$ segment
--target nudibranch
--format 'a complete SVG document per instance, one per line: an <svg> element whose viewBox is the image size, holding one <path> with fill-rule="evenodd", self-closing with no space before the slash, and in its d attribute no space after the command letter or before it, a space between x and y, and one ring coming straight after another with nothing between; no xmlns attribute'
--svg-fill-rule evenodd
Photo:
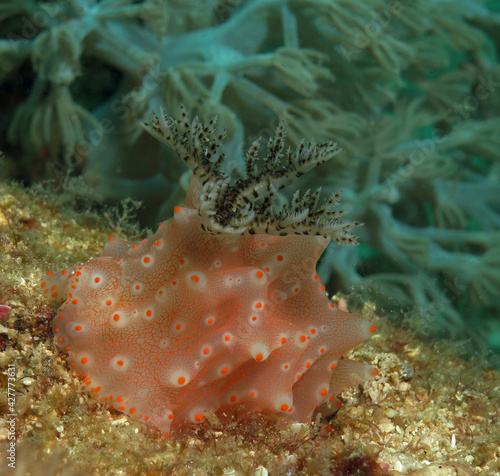
<svg viewBox="0 0 500 476"><path fill-rule="evenodd" d="M265 157L260 159L261 141L254 141L246 156L246 176L235 180L222 171L221 135L216 135L215 120L205 125L183 112L177 120L163 113L144 126L154 136L174 148L194 174L184 203L174 209L173 217L161 223L155 235L134 243L110 237L101 256L58 273L47 273L41 288L60 305L52 325L59 349L69 354L69 364L78 371L90 393L125 413L160 429L167 437L186 423L198 423L207 413L242 404L250 411L277 413L295 422L310 422L315 408L334 399L344 389L369 378L377 372L369 365L342 357L346 352L369 337L376 329L370 322L338 309L329 299L314 266L331 239L351 245L357 241L350 231L358 223L342 220L342 212L337 209L340 192L320 203L320 191L295 193L289 204L276 211L272 205L277 191L314 166L330 159L340 151L335 144L302 143L296 150L285 149L283 125L268 143Z"/></svg>

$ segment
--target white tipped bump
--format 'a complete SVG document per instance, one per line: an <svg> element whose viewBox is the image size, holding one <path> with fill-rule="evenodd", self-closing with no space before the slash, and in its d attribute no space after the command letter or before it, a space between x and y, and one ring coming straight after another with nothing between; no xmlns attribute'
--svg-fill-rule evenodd
<svg viewBox="0 0 500 476"><path fill-rule="evenodd" d="M253 284L258 285L262 285L266 284L267 280L267 278L263 270L259 269L253 269L252 271L251 269L249 276L250 276L250 280Z"/></svg>
<svg viewBox="0 0 500 476"><path fill-rule="evenodd" d="M83 351L85 352L79 352L74 358L75 364L76 362L77 367L85 371L87 371L93 368L95 364L95 358L92 354L87 351Z"/></svg>
<svg viewBox="0 0 500 476"><path fill-rule="evenodd" d="M213 266L214 268L219 269L223 267L223 261L220 259L216 259L215 261L214 259Z"/></svg>
<svg viewBox="0 0 500 476"><path fill-rule="evenodd" d="M293 399L288 395L279 395L275 397L274 402L274 406L276 411L279 412L286 412L290 410L291 407L292 409Z"/></svg>
<svg viewBox="0 0 500 476"><path fill-rule="evenodd" d="M149 268L153 266L155 261L153 255L149 254L144 254L140 259L141 266L145 268Z"/></svg>
<svg viewBox="0 0 500 476"><path fill-rule="evenodd" d="M222 343L227 346L229 346L233 344L234 342L234 335L228 332L227 332L222 335Z"/></svg>
<svg viewBox="0 0 500 476"><path fill-rule="evenodd" d="M186 324L182 321L178 320L174 322L171 327L171 333L175 335L178 334L182 333L186 328Z"/></svg>
<svg viewBox="0 0 500 476"><path fill-rule="evenodd" d="M107 309L111 309L116 303L118 299L116 295L109 295L107 296L103 296L100 300L99 298L99 302L103 308Z"/></svg>
<svg viewBox="0 0 500 476"><path fill-rule="evenodd" d="M186 275L186 280L185 278L186 283L190 289L196 290L200 290L204 289L207 283L207 278L205 274L200 271L192 271Z"/></svg>
<svg viewBox="0 0 500 476"><path fill-rule="evenodd" d="M287 255L280 253L275 256L274 263L277 264L282 265L287 263L288 259L287 260Z"/></svg>
<svg viewBox="0 0 500 476"><path fill-rule="evenodd" d="M153 306L149 306L142 312L142 316L145 320L150 321L154 320L156 314L155 310Z"/></svg>
<svg viewBox="0 0 500 476"><path fill-rule="evenodd" d="M261 316L256 313L254 314L253 314L248 318L248 322L251 326L255 326L254 327L259 325L261 321Z"/></svg>
<svg viewBox="0 0 500 476"><path fill-rule="evenodd" d="M252 309L255 311L262 311L264 308L264 300L260 299L261 300L254 301L252 305Z"/></svg>
<svg viewBox="0 0 500 476"><path fill-rule="evenodd" d="M103 273L97 272L93 272L89 279L90 288L97 289L101 287L105 284L106 280L106 278Z"/></svg>
<svg viewBox="0 0 500 476"><path fill-rule="evenodd" d="M308 337L307 332L302 332L300 331L295 334L295 342L298 348L301 349L307 346L309 340Z"/></svg>
<svg viewBox="0 0 500 476"><path fill-rule="evenodd" d="M309 337L314 338L318 336L318 328L316 326L312 326L308 328L308 334L307 334Z"/></svg>
<svg viewBox="0 0 500 476"><path fill-rule="evenodd" d="M230 374L232 369L231 365L228 363L224 363L218 367L216 371L216 375L222 377L226 376Z"/></svg>
<svg viewBox="0 0 500 476"><path fill-rule="evenodd" d="M159 420L158 418L159 427L164 431L168 432L170 428L174 415L171 409L167 408L163 408L159 413Z"/></svg>
<svg viewBox="0 0 500 476"><path fill-rule="evenodd" d="M68 322L67 322L65 326L65 331L69 337L76 337L81 336L87 333L89 329L85 321L78 321L72 320ZM60 332L56 335L59 336Z"/></svg>
<svg viewBox="0 0 500 476"><path fill-rule="evenodd" d="M318 356L319 357L323 356L324 355L328 352L328 347L324 344L323 344L319 346L317 350Z"/></svg>
<svg viewBox="0 0 500 476"><path fill-rule="evenodd" d="M269 348L265 345L261 343L256 343L251 346L250 351L250 355L258 362L260 362L266 360L270 353L270 352Z"/></svg>
<svg viewBox="0 0 500 476"><path fill-rule="evenodd" d="M171 385L175 388L180 388L185 386L189 383L190 379L188 374L184 371L183 370L179 370L174 372L170 375L170 376L169 380Z"/></svg>
<svg viewBox="0 0 500 476"><path fill-rule="evenodd" d="M377 330L375 325L368 321L363 321L361 322L363 337L366 339L370 338L376 331Z"/></svg>
<svg viewBox="0 0 500 476"><path fill-rule="evenodd" d="M200 356L205 359L213 356L213 346L209 344L206 345L203 345L200 350Z"/></svg>
<svg viewBox="0 0 500 476"><path fill-rule="evenodd" d="M109 323L110 323L112 327L117 328L124 327L130 323L130 319L128 315L123 311L115 311L117 312L112 312L109 317Z"/></svg>
<svg viewBox="0 0 500 476"><path fill-rule="evenodd" d="M211 315L210 315L206 317L204 321L206 326L211 326L215 323L216 319L215 316Z"/></svg>
<svg viewBox="0 0 500 476"><path fill-rule="evenodd" d="M194 407L189 413L189 420L193 423L199 423L203 421L205 413L207 413L207 410L199 407Z"/></svg>
<svg viewBox="0 0 500 476"><path fill-rule="evenodd" d="M163 287L162 287L156 292L155 296L155 300L159 302L163 302L166 301L167 297L167 288Z"/></svg>
<svg viewBox="0 0 500 476"><path fill-rule="evenodd" d="M55 338L58 346L63 349L67 346L69 345L69 338L66 333L62 332L63 331L55 332L54 330L55 334Z"/></svg>
<svg viewBox="0 0 500 476"><path fill-rule="evenodd" d="M117 372L122 372L126 371L130 368L130 364L131 362L129 357L125 355L118 354L113 357L110 361L110 365L113 370Z"/></svg>
<svg viewBox="0 0 500 476"><path fill-rule="evenodd" d="M281 365L281 368L280 366L282 372L287 372L291 370L291 365L289 363L285 362L285 363Z"/></svg>
<svg viewBox="0 0 500 476"><path fill-rule="evenodd" d="M173 217L176 222L177 220L181 223L185 222L188 220L189 214L189 210L183 207L178 206L174 207L174 213Z"/></svg>
<svg viewBox="0 0 500 476"><path fill-rule="evenodd" d="M327 381L328 382L324 382L319 385L318 386L316 392L316 397L318 402L324 401L328 401L327 400L329 396L328 389L329 391L329 382Z"/></svg>
<svg viewBox="0 0 500 476"><path fill-rule="evenodd" d="M138 295L140 294L144 291L145 287L144 283L137 281L130 285L130 290L132 295Z"/></svg>
<svg viewBox="0 0 500 476"><path fill-rule="evenodd" d="M160 339L158 343L158 347L163 350L168 348L170 345L171 341L169 337L164 337Z"/></svg>

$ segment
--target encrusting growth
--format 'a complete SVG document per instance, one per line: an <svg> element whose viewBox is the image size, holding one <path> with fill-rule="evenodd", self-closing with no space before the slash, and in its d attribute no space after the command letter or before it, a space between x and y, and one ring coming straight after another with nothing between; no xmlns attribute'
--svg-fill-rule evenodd
<svg viewBox="0 0 500 476"><path fill-rule="evenodd" d="M291 204L276 213L271 204L273 196L296 177L339 152L335 145L302 144L296 151L284 150L283 126L279 126L276 138L270 140L266 157L258 163L259 140L253 144L247 155L247 177L233 181L220 169L225 157L217 153L222 137L214 141L215 120L206 125L190 119L183 110L180 120L155 116L147 130L179 152L194 175L183 206L176 206L172 218L160 224L158 231L148 239L131 243L110 237L102 256L58 273L48 272L41 286L45 294L61 304L53 323L56 342L69 356L70 365L82 375L86 386L95 397L111 403L115 408L160 429L167 436L203 420L205 413L243 404L248 410L278 413L293 421L310 422L313 412L322 404L333 400L339 392L377 374L369 365L344 359L343 354L373 334L375 327L361 318L335 308L325 294L325 288L315 270L315 264L331 238L348 244L356 241L349 231L356 223L342 222L334 211L338 194L319 206L319 192L295 194Z"/></svg>

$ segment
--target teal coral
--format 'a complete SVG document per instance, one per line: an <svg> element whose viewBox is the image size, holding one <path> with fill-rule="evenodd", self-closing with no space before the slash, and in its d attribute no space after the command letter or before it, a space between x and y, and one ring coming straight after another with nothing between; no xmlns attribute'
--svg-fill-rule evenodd
<svg viewBox="0 0 500 476"><path fill-rule="evenodd" d="M282 118L287 124L289 142L296 144L304 136L324 142L334 138L345 151L302 182L303 188L322 186L325 193L344 188L344 202L351 207L351 218L366 223L360 230L361 248L337 250L325 256L319 272L330 277L330 288L368 292L384 310L394 307L419 318L413 321L424 332L437 332L431 316L442 315L438 327L461 334L471 327L469 316L479 316L480 335L492 327L491 346L498 340L498 324L491 317L500 311L499 237L500 221L499 185L500 69L498 61L500 15L492 2L461 0L382 1L268 0L204 3L169 0L125 1L4 1L0 7L1 84L14 89L16 72L34 71L31 91L23 104L11 103L2 126L9 129L10 151L17 146L35 179L42 174L32 160L49 155L49 165L62 174L81 171L107 199L133 196L144 201L162 220L182 194L183 168L143 133L138 122L160 104L174 114L181 103L204 122L215 113L228 132L227 155L232 158L229 171L237 175L243 164L243 152L254 137L271 132ZM97 87L91 101L81 85ZM37 26L36 18L48 19Z"/></svg>

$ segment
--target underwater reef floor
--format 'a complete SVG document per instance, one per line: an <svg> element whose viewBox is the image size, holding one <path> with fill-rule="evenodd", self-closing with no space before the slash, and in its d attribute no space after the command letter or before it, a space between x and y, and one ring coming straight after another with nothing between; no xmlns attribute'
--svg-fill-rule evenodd
<svg viewBox="0 0 500 476"><path fill-rule="evenodd" d="M81 195L53 192L46 188L26 189L17 184L0 183L0 447L0 474L25 475L126 475L130 474L221 475L419 475L436 476L481 474L490 475L500 474L500 374L480 358L463 357L464 343L447 340L426 342L392 320L378 316L371 304L349 310L368 318L379 328L377 334L348 355L376 366L381 372L375 379L341 394L343 407L319 430L317 425L284 424L276 415L247 414L242 408L229 415L208 417L189 438L174 440L159 437L156 431L99 402L85 391L83 382L68 367L65 356L56 349L50 326L54 311L42 295L38 284L47 269L62 269L100 254L109 235L127 238L138 231L131 225L128 207L91 211ZM7 466L13 455L15 468ZM13 428L16 440L9 440Z"/></svg>

